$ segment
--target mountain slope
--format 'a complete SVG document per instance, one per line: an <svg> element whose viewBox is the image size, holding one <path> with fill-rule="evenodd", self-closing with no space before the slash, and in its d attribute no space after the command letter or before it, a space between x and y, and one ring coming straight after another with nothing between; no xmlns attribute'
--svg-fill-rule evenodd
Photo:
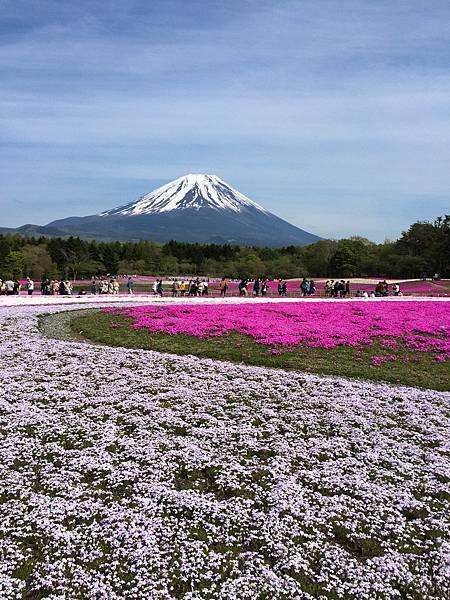
<svg viewBox="0 0 450 600"><path fill-rule="evenodd" d="M65 232L49 226L42 226L31 224L25 224L25 225L15 228L0 227L0 234L7 235L17 234L26 237L63 237L66 235Z"/></svg>
<svg viewBox="0 0 450 600"><path fill-rule="evenodd" d="M315 242L320 238L297 227L272 214L216 176L203 174L190 174L179 178L130 203L106 211L100 214L83 217L72 217L51 222L45 228L88 239L109 240L131 240L148 239L165 243L173 239L180 241L204 243L234 243L244 245L270 246L303 245Z"/></svg>

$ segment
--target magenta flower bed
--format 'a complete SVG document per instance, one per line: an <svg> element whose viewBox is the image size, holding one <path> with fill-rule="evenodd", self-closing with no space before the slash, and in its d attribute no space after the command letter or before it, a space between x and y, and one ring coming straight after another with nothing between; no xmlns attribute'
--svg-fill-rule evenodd
<svg viewBox="0 0 450 600"><path fill-rule="evenodd" d="M334 348L341 345L350 346L370 345L376 340L388 349L396 348L400 339L400 346L422 352L431 351L437 353L441 359L450 355L450 316L449 305L445 302L432 301L387 303L383 302L364 303L360 302L328 302L306 303L300 302L277 304L271 303L223 305L206 305L142 306L103 310L133 318L134 329L146 328L150 333L186 334L203 338L216 337L231 332L249 335L258 343L274 347L288 347L301 345L307 347Z"/></svg>

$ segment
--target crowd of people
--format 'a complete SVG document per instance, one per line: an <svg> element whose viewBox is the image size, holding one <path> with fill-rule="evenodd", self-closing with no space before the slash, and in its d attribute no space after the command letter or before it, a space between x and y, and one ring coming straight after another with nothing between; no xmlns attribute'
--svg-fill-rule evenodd
<svg viewBox="0 0 450 600"><path fill-rule="evenodd" d="M172 297L185 296L189 296L193 297L198 296L207 296L209 293L209 284L208 280L196 278L197 279L190 279L187 283L183 280L175 279L172 283L171 289ZM163 294L162 280L159 280L159 287L157 291L159 295Z"/></svg>
<svg viewBox="0 0 450 600"><path fill-rule="evenodd" d="M162 278L157 278L151 286L150 290L154 295L163 296L165 292L170 294L174 297L184 296L197 297L208 296L210 291L210 280L197 278L188 279L174 278L169 285L164 286ZM270 281L266 278L242 278L237 283L238 292L240 296L260 296L264 297L271 293ZM29 296L35 292L35 282L28 276L25 282L10 278L0 279L0 295L19 295L22 290L26 291ZM39 283L41 295L71 295L73 291L73 286L70 280L66 278L58 280L45 278ZM292 289L288 290L287 280L278 279L276 290L279 297L286 297L288 292L305 297L316 295L317 289L314 280L304 278L300 280L298 291ZM119 277L93 277L89 289L89 294L119 294L121 289ZM390 285L385 280L378 282L373 290L367 292L367 286L363 289L357 289L354 297L369 297L402 296L398 282ZM347 298L353 296L350 281L329 279L324 285L323 292L326 298ZM230 284L236 282L223 277L218 283L220 296L225 298L230 288ZM125 286L128 293L133 294L136 280L131 276L126 276L127 280ZM86 288L77 293L84 294L88 293ZM144 291L140 285L140 291Z"/></svg>
<svg viewBox="0 0 450 600"><path fill-rule="evenodd" d="M172 297L185 296L207 296L209 291L209 281L197 278L186 281L183 279L174 279L171 284L170 288ZM156 279L151 288L154 295L157 295L161 297L164 295L164 287L162 279ZM129 294L133 294L134 282L132 277L128 277L126 286Z"/></svg>
<svg viewBox="0 0 450 600"><path fill-rule="evenodd" d="M102 278L97 280L93 279L91 283L90 290L91 294L119 294L120 290L120 284L117 278Z"/></svg>
<svg viewBox="0 0 450 600"><path fill-rule="evenodd" d="M303 278L303 279L300 285L300 291L303 297L314 295L316 292L316 286L314 281Z"/></svg>
<svg viewBox="0 0 450 600"><path fill-rule="evenodd" d="M369 292L366 290L357 290L355 296L368 298L369 297L373 298L378 297L385 297L389 296L391 291L391 295L398 297L403 295L401 291L398 283L396 283L391 286L391 290L389 290L389 285L386 280L378 282L375 289Z"/></svg>
<svg viewBox="0 0 450 600"><path fill-rule="evenodd" d="M239 296L249 296L249 286L251 286L251 292L253 296L267 296L269 288L268 281L267 279L257 278L252 281L246 278L242 278L238 284ZM222 287L220 295L225 295L226 291L222 294ZM223 278L221 284L224 280Z"/></svg>
<svg viewBox="0 0 450 600"><path fill-rule="evenodd" d="M348 297L351 295L350 281L338 280L327 280L324 287L325 297L341 298Z"/></svg>
<svg viewBox="0 0 450 600"><path fill-rule="evenodd" d="M0 279L0 295L19 295L23 288L29 296L33 295L35 288L35 282L28 276L24 284L23 284L17 279L8 278L5 280ZM40 291L42 295L71 295L73 291L73 286L70 280L66 279L56 280L51 280L45 277L40 283Z"/></svg>

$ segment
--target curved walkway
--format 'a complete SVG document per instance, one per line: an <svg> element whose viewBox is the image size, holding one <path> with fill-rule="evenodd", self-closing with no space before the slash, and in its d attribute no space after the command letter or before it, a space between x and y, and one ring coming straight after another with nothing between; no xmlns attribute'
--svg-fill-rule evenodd
<svg viewBox="0 0 450 600"><path fill-rule="evenodd" d="M347 298L291 297L250 297L230 296L225 298L215 297L176 297L166 296L160 297L153 294L146 295L142 294L137 295L96 295L44 296L36 294L31 296L0 296L0 307L27 306L57 306L123 304L171 303L220 303L277 302L369 302L427 301L450 302L450 297L412 296L369 298Z"/></svg>

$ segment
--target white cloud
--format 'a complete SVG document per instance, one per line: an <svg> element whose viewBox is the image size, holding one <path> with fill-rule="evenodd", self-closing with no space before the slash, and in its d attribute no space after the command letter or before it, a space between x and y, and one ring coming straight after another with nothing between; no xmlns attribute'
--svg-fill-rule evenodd
<svg viewBox="0 0 450 600"><path fill-rule="evenodd" d="M47 206L40 214L53 219L52 206L64 196L68 215L78 207L107 208L106 201L128 200L145 181L170 179L188 171L215 171L273 210L283 199L279 214L300 224L306 209L311 223L317 205L323 236L341 228L342 213L347 211L348 233L359 226L376 236L378 216L396 204L405 226L417 213L406 211L415 195L428 196L430 217L437 215L449 187L450 79L447 72L450 5L436 0L425 6L419 2L297 1L212 2L157 2L145 5L130 1L108 3L96 2L70 4L40 1L40 13L26 16L24 2L2 2L4 20L14 24L0 47L0 150L0 209L21 197L23 212L3 211L18 225L26 208L39 201ZM359 222L350 198L357 198L363 214ZM24 33L14 28L17 21L26 25ZM314 206L308 206L308 197L314 197Z"/></svg>

